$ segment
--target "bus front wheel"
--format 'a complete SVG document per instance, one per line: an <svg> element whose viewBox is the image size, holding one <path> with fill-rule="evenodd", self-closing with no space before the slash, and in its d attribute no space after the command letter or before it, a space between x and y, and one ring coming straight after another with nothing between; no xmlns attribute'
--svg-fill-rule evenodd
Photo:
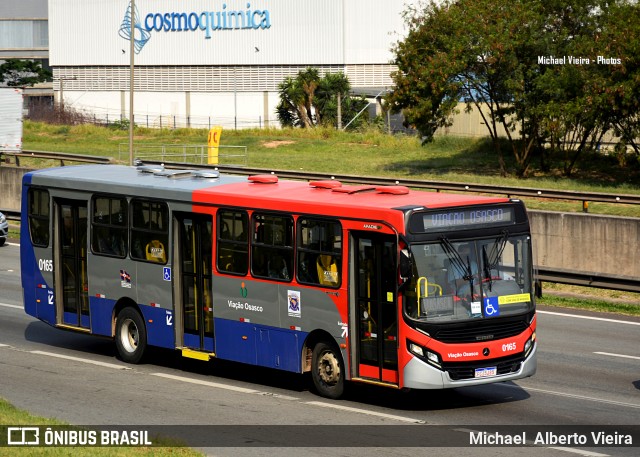
<svg viewBox="0 0 640 457"><path fill-rule="evenodd" d="M142 359L146 349L147 341L146 329L141 315L134 308L125 308L117 315L116 322L116 344L119 355L124 362L138 364Z"/></svg>
<svg viewBox="0 0 640 457"><path fill-rule="evenodd" d="M320 342L314 346L312 361L312 378L315 389L322 396L333 399L341 397L344 391L344 379L345 375L344 366L340 353L336 347L325 342Z"/></svg>

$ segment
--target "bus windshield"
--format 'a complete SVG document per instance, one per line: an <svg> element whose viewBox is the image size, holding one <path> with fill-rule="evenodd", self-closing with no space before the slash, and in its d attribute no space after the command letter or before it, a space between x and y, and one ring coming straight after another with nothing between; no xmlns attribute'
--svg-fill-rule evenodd
<svg viewBox="0 0 640 457"><path fill-rule="evenodd" d="M532 292L532 268L530 236L526 235L512 236L505 230L500 235L491 238L459 241L451 241L443 236L436 242L412 245L413 273L406 290L405 314L413 319L436 323L480 319L519 314L531 311L534 306Z"/></svg>

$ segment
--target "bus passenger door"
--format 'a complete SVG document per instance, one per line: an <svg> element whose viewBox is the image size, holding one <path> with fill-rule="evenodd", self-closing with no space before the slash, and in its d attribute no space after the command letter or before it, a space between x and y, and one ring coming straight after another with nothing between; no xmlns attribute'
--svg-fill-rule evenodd
<svg viewBox="0 0 640 457"><path fill-rule="evenodd" d="M396 239L392 236L367 233L362 233L355 236L352 245L355 250L355 305L357 334L356 349L357 377L398 385L397 312L396 281Z"/></svg>
<svg viewBox="0 0 640 457"><path fill-rule="evenodd" d="M212 239L213 227L212 216L189 213L177 213L177 221L178 235L174 239L178 240L178 254L176 258L179 263L178 270L179 278L177 282L179 298L176 302L181 304L181 311L176 309L183 334L182 347L209 352L214 352L212 283Z"/></svg>
<svg viewBox="0 0 640 457"><path fill-rule="evenodd" d="M57 323L86 329L90 328L87 269L87 229L87 203L83 201L62 200L64 201L56 201L56 229L54 241L54 248L56 263L56 281L55 288L57 312Z"/></svg>

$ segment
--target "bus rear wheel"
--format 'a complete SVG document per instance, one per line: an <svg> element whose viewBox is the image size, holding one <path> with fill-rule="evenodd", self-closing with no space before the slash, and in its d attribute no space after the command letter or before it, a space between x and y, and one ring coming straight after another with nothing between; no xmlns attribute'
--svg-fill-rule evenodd
<svg viewBox="0 0 640 457"><path fill-rule="evenodd" d="M314 348L312 358L312 378L315 390L322 396L333 399L341 397L344 391L344 378L345 374L343 361L339 351L334 346L324 342L318 342Z"/></svg>
<svg viewBox="0 0 640 457"><path fill-rule="evenodd" d="M120 357L124 362L137 364L142 360L147 346L147 337L144 322L139 312L132 308L125 308L117 315L116 322L116 346Z"/></svg>

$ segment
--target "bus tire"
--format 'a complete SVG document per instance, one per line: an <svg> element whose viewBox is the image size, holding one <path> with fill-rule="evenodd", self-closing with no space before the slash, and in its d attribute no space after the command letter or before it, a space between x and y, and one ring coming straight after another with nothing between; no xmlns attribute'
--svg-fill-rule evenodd
<svg viewBox="0 0 640 457"><path fill-rule="evenodd" d="M314 387L318 394L324 397L335 399L340 398L344 392L345 374L344 366L341 355L335 346L323 341L319 341L315 346L313 350L312 361L312 378Z"/></svg>
<svg viewBox="0 0 640 457"><path fill-rule="evenodd" d="M121 310L118 314L116 320L116 345L118 353L121 359L126 362L135 364L140 363L144 355L147 344L147 339L146 328L143 320L139 312L131 307L128 307Z"/></svg>

